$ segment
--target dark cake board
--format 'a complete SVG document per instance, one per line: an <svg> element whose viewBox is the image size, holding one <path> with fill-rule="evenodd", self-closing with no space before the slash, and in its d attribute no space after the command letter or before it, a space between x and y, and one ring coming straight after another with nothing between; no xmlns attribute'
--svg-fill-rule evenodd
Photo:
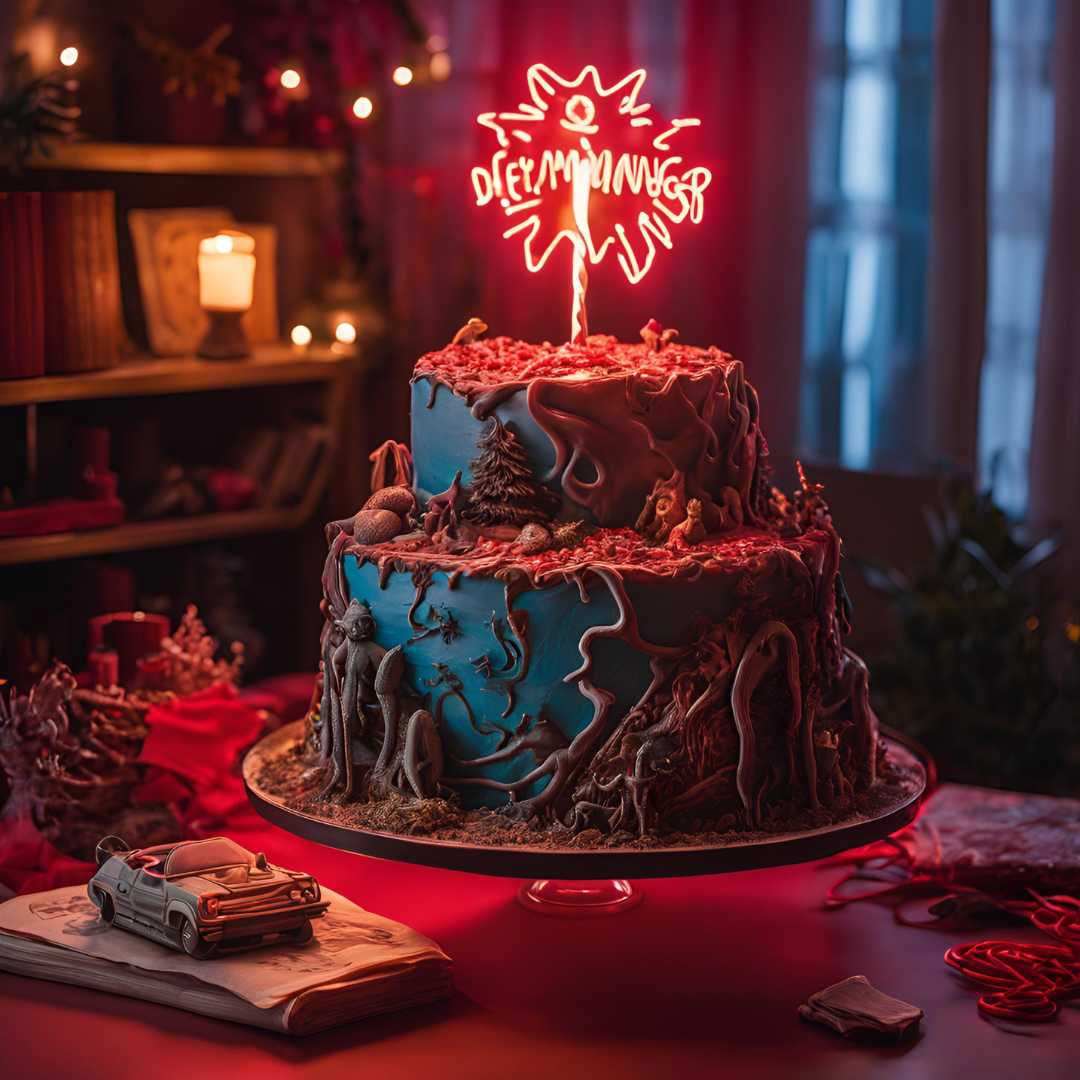
<svg viewBox="0 0 1080 1080"><path fill-rule="evenodd" d="M927 766L911 748L885 735L888 758L913 778L892 804L819 828L753 837L721 845L706 846L575 848L482 845L367 830L296 810L258 784L256 779L266 762L299 742L303 721L284 726L264 738L249 751L243 762L243 782L253 808L270 823L301 837L340 850L390 860L494 876L575 881L705 875L759 869L821 859L884 838L912 822L927 791Z"/></svg>

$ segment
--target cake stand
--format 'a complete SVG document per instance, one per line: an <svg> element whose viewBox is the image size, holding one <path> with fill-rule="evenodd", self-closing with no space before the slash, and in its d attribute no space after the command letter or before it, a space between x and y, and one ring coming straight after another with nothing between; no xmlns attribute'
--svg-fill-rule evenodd
<svg viewBox="0 0 1080 1080"><path fill-rule="evenodd" d="M689 845L643 848L627 847L594 849L516 845L491 846L374 831L298 811L258 783L265 764L297 745L303 736L303 721L283 726L252 747L243 762L243 781L251 804L267 821L294 834L337 849L385 859L473 873L526 879L518 898L529 910L557 915L598 915L631 909L642 899L642 892L630 884L630 879L714 874L765 868L819 859L884 838L912 821L928 788L933 763L894 733L884 737L889 757L911 777L910 783L885 805L826 826L786 833L760 834L721 845Z"/></svg>

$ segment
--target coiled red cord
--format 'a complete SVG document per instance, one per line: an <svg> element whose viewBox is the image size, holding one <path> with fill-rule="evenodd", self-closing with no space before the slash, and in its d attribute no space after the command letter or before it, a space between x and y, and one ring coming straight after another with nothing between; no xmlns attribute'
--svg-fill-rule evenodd
<svg viewBox="0 0 1080 1080"><path fill-rule="evenodd" d="M1039 929L1059 942L1055 944L1032 944L995 940L982 941L951 947L945 954L945 962L956 971L985 988L978 1001L981 1012L997 1018L1035 1022L1051 1021L1057 1016L1061 1001L1080 995L1080 900L1070 896L1044 897L1032 892L1033 901L1005 901L1001 906L1027 917Z"/></svg>

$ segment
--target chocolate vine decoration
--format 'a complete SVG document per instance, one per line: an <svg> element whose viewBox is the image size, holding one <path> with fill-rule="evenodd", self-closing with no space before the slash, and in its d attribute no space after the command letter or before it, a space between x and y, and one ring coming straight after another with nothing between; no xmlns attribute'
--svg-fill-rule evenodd
<svg viewBox="0 0 1080 1080"><path fill-rule="evenodd" d="M617 637L651 655L662 656L678 655L681 649L652 644L642 638L638 629L636 613L626 594L621 574L612 567L602 566L591 570L608 589L615 600L618 616L614 624L589 627L582 635L578 645L583 663L564 677L563 682L577 685L579 692L593 705L593 716L587 724L568 744L555 747L537 767L516 781L504 782L485 777L447 778L447 784L484 787L507 792L511 800L506 809L513 816L527 818L538 814L549 815L556 813L560 802L580 773L589 763L603 737L614 695L592 681L592 642L599 637ZM525 790L546 777L549 781L535 796L522 798Z"/></svg>
<svg viewBox="0 0 1080 1080"><path fill-rule="evenodd" d="M427 625L407 640L407 644L414 644L436 634L441 636L443 643L448 645L460 637L462 632L458 620L451 610L444 606L438 607L431 605L428 610L426 618Z"/></svg>

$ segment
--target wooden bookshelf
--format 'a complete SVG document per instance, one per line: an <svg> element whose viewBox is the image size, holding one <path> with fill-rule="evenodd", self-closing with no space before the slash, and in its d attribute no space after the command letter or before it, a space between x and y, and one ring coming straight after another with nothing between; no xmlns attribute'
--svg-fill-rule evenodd
<svg viewBox="0 0 1080 1080"><path fill-rule="evenodd" d="M354 357L339 354L331 350L312 347L300 354L290 345L256 346L252 356L244 360L212 361L195 357L169 358L137 357L106 370L82 373L49 375L35 378L0 381L0 407L105 398L159 395L289 384L328 382L339 378L347 368L360 362Z"/></svg>
<svg viewBox="0 0 1080 1080"><path fill-rule="evenodd" d="M0 565L19 565L150 549L174 547L206 541L293 530L311 520L327 486L333 458L333 447L327 447L302 501L287 507L256 508L242 511L213 513L188 517L126 523L102 529L21 537L0 538Z"/></svg>
<svg viewBox="0 0 1080 1080"><path fill-rule="evenodd" d="M91 141L57 142L50 142L48 155L38 154L28 163L33 169L174 175L259 176L272 177L308 177L330 175L342 169L343 157L341 151L283 147L185 146L181 145L99 142Z"/></svg>

